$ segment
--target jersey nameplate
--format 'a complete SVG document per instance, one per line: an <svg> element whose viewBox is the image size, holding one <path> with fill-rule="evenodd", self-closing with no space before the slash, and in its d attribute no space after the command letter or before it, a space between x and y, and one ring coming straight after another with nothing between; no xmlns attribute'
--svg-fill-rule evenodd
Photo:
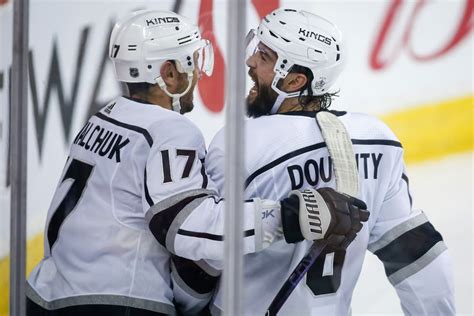
<svg viewBox="0 0 474 316"><path fill-rule="evenodd" d="M329 182L333 179L332 162L331 157L321 157L318 162L314 159L309 159L302 163L287 166L287 170L291 183L291 189L296 190L302 188L305 183L307 183L312 186L317 186L321 181L325 183ZM363 177L363 179L378 179L378 171L383 155L382 153L357 153L355 156L357 166Z"/></svg>
<svg viewBox="0 0 474 316"><path fill-rule="evenodd" d="M76 137L73 143L89 151L112 160L114 158L117 163L121 162L120 154L122 149L130 142L129 138L124 139L122 135L104 128L99 125L96 125L89 121L82 129Z"/></svg>

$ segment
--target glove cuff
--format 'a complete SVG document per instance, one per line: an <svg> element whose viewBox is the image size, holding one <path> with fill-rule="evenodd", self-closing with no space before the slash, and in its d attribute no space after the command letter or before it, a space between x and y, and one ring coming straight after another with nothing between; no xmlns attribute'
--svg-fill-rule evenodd
<svg viewBox="0 0 474 316"><path fill-rule="evenodd" d="M293 195L286 199L281 202L281 213L284 238L287 243L296 243L304 240L301 230L299 220L299 208L297 207L299 204L297 195ZM292 199L294 201L288 201Z"/></svg>

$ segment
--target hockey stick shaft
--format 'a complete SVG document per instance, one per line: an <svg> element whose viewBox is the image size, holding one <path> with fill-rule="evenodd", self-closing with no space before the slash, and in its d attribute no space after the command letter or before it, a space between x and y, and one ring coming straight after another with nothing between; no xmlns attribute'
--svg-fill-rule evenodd
<svg viewBox="0 0 474 316"><path fill-rule="evenodd" d="M313 264L324 250L328 243L324 240L313 242L313 244L305 256L298 264L282 287L277 294L270 305L265 315L268 316L275 316L279 311L297 285Z"/></svg>

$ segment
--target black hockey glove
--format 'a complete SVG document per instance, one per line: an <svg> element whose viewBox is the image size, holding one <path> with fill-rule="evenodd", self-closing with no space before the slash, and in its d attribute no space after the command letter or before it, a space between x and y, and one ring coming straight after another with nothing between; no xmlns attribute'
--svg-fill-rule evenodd
<svg viewBox="0 0 474 316"><path fill-rule="evenodd" d="M289 197L281 201L281 212L283 229L285 240L289 243L295 243L304 240L315 240L326 239L330 245L340 248L346 249L355 238L357 233L361 230L363 226L362 222L366 222L370 216L366 205L363 201L348 195L340 193L331 188L321 188L317 190L309 189L302 191L294 191L290 192Z"/></svg>

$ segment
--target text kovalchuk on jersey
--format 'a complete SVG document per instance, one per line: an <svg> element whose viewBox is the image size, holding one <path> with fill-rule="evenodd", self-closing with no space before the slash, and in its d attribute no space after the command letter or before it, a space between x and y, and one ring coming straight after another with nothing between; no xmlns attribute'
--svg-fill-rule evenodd
<svg viewBox="0 0 474 316"><path fill-rule="evenodd" d="M129 138L125 138L121 135L117 133L104 128L91 122L87 122L87 123L78 134L74 140L74 144L78 145L89 151L97 154L100 156L107 156L108 159L112 159L115 157L117 163L121 162L120 155L120 151L130 142Z"/></svg>

